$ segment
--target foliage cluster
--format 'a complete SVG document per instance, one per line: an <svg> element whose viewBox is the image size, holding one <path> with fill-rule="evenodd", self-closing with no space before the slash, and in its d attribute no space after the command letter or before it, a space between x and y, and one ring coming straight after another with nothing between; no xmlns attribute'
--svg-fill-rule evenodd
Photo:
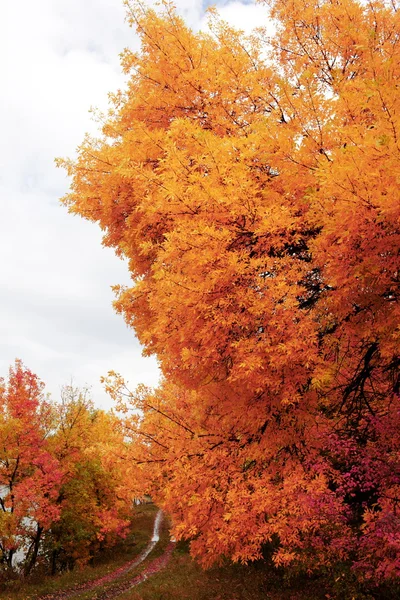
<svg viewBox="0 0 400 600"><path fill-rule="evenodd" d="M8 381L0 379L0 578L22 573L26 575L39 563L52 572L87 562L98 548L112 543L125 534L130 523L132 492L130 481L130 470L126 468L124 435L116 415L95 409L87 394L71 386L63 387L61 403L51 403L43 394L43 385L37 377L18 360L10 370Z"/></svg>
<svg viewBox="0 0 400 600"><path fill-rule="evenodd" d="M141 388L124 399L124 381L110 375L108 389L125 406L141 410L126 422L133 443L131 457L145 486L172 515L176 537L191 539L191 551L206 567L227 557L243 562L259 559L269 544L276 566L331 573L337 579L347 572L367 587L397 579L400 573L400 502L399 307L400 12L396 0L267 0L264 4L274 22L275 34L270 38L263 29L246 38L210 13L211 33L196 33L187 28L167 1L159 12L128 3L129 18L141 37L142 51L123 53L123 68L130 77L126 91L115 94L100 139L85 138L76 161L61 161L72 177L71 191L64 201L71 211L98 223L104 232L104 243L128 259L133 282L130 288L117 288L116 308L136 331L148 354L157 354L165 378L156 391Z"/></svg>

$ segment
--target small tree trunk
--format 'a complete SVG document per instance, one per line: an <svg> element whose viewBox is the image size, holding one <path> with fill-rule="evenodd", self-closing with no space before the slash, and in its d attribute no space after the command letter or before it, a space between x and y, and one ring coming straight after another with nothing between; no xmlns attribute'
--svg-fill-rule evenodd
<svg viewBox="0 0 400 600"><path fill-rule="evenodd" d="M27 561L24 572L26 577L29 575L33 567L35 566L39 549L40 542L42 531L43 533L43 529L38 523L36 535L33 544L32 553L30 557L27 557Z"/></svg>
<svg viewBox="0 0 400 600"><path fill-rule="evenodd" d="M10 551L6 552L6 563L10 571L12 571L12 563L14 554L14 550L8 550Z"/></svg>
<svg viewBox="0 0 400 600"><path fill-rule="evenodd" d="M56 567L57 563L56 561L58 552L54 549L52 552L51 565L51 574L53 577L56 573L57 569Z"/></svg>

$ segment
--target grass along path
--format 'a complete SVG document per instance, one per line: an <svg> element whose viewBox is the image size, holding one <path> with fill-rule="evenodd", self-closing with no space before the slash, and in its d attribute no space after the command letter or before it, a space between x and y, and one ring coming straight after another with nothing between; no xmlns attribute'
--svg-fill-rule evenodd
<svg viewBox="0 0 400 600"><path fill-rule="evenodd" d="M90 594L88 595L84 594L79 596L82 600L112 600L119 597L134 588L148 579L148 578L162 570L168 563L175 545L174 543L170 542L164 552L160 556L155 558L147 564L143 571L137 575L132 579L118 580L112 585L106 588L102 587L98 587L94 588L94 595Z"/></svg>
<svg viewBox="0 0 400 600"><path fill-rule="evenodd" d="M136 558L128 562L117 569L99 578L82 583L69 590L64 590L54 593L40 596L39 600L67 600L80 597L90 591L102 588L100 595L96 594L96 598L107 600L115 597L125 591L144 581L149 575L157 572L166 565L172 552L174 544L170 542L163 554L149 563L142 573L138 574L133 580L126 580L119 583L111 588L104 589L103 587L120 579L138 567L145 560L155 547L160 539L160 529L163 518L163 512L159 509L155 517L152 537L146 546Z"/></svg>
<svg viewBox="0 0 400 600"><path fill-rule="evenodd" d="M84 567L65 571L55 576L46 575L40 568L27 579L16 578L11 580L0 582L0 600L37 600L45 598L59 598L64 600L69 592L79 592L79 595L72 596L72 598L96 598L94 587L91 592L82 590L90 588L92 582L101 580L106 581L101 585L101 589L105 589L112 584L106 582L107 577L117 571L121 582L127 579L132 580L148 561L144 560L135 567L134 564L144 552L153 536L155 519L158 509L152 504L135 506L132 515L132 525L127 537L121 540L114 546L107 548L95 555L92 561ZM165 520L160 522L159 541L154 546L151 552L152 559L161 555L167 547L169 540L168 524ZM125 567L131 567L130 571L124 574Z"/></svg>
<svg viewBox="0 0 400 600"><path fill-rule="evenodd" d="M300 576L288 577L265 561L261 561L244 566L230 563L204 571L189 555L189 544L182 542L176 544L169 541L168 522L158 517L158 532L153 530L157 520L157 509L153 504L136 508L132 520L132 533L112 549L103 552L96 557L94 566L87 565L84 569L64 573L56 577L40 577L39 572L34 580L22 582L15 581L0 589L0 600L65 600L69 598L84 600L303 600L374 600L370 595L360 595L348 589L333 589L324 578ZM385 594L381 600L392 600L400 598L398 594Z"/></svg>
<svg viewBox="0 0 400 600"><path fill-rule="evenodd" d="M115 597L119 600L326 600L334 597L323 580L298 577L290 581L283 578L281 574L261 562L247 565L229 564L204 571L190 556L186 544L178 543L167 567L145 580L140 587L133 587ZM348 595L335 596L337 600L360 600L354 596ZM96 600L111 600L112 597L101 597Z"/></svg>

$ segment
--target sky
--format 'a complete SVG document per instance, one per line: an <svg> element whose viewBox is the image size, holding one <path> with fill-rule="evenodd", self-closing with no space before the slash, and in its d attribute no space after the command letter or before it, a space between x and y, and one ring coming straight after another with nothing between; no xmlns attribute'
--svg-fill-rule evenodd
<svg viewBox="0 0 400 600"><path fill-rule="evenodd" d="M77 386L90 386L96 406L108 408L112 405L100 383L100 377L110 370L122 373L132 389L139 383L153 386L157 384L159 372L155 357L143 357L140 345L134 334L112 308L113 295L111 285L130 283L127 265L111 251L101 246L101 233L97 225L69 214L58 200L68 192L68 180L63 170L55 168L54 157L73 157L86 132L96 133L96 126L89 111L92 106L104 111L107 107L107 93L124 87L124 78L119 67L119 53L126 47L136 50L140 47L135 32L124 22L125 10L121 0L5 0L0 25L0 124L2 141L0 148L0 376L6 377L9 367L18 357L46 383L46 390L55 399L59 399L61 386L72 382ZM266 22L266 8L249 0L215 2L223 18L238 28L248 31ZM177 9L191 27L202 30L206 27L205 3L200 0L176 0Z"/></svg>

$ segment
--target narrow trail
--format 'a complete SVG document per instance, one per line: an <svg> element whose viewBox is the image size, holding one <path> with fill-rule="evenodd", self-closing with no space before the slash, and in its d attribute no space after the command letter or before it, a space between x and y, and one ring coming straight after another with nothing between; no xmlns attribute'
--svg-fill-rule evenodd
<svg viewBox="0 0 400 600"><path fill-rule="evenodd" d="M145 569L131 580L125 581L118 583L117 580L131 571L141 564L148 556L160 540L160 528L164 517L161 508L157 513L155 518L152 537L141 553L135 558L114 571L100 578L81 584L68 590L42 596L37 600L65 600L78 597L81 594L95 589L103 585L116 581L116 584L96 596L96 600L111 600L126 591L134 587L165 567L170 557L175 544L170 542L162 555L149 562Z"/></svg>

